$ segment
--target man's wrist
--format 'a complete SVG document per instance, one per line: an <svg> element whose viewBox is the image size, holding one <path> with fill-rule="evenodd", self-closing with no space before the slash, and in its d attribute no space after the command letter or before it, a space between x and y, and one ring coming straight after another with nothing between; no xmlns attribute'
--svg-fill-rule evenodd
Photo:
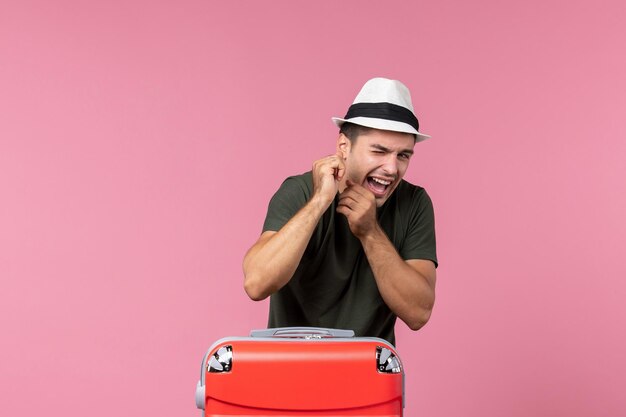
<svg viewBox="0 0 626 417"><path fill-rule="evenodd" d="M367 231L361 235L356 237L361 241L362 246L364 246L370 242L376 242L386 238L386 234L385 233L377 222L376 222L374 226Z"/></svg>
<svg viewBox="0 0 626 417"><path fill-rule="evenodd" d="M331 204L334 198L329 198L316 193L311 198L308 203L312 207L319 212L320 216L326 211Z"/></svg>

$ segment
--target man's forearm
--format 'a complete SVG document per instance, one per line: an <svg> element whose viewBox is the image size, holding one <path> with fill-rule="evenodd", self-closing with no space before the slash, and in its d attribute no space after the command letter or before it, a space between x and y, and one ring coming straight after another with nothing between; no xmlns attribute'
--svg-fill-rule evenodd
<svg viewBox="0 0 626 417"><path fill-rule="evenodd" d="M248 252L244 258L243 266L244 272L244 287L248 295L255 300L264 299L287 284L293 275L303 255L314 230L327 207L328 203L315 196L295 214L279 231L274 233L266 232Z"/></svg>
<svg viewBox="0 0 626 417"><path fill-rule="evenodd" d="M435 274L434 265L429 261L415 261L415 264L410 264L401 258L381 227L377 227L370 233L360 239L375 278L380 293L385 302L393 312L405 322L411 329L416 330L423 326L429 319L435 301Z"/></svg>

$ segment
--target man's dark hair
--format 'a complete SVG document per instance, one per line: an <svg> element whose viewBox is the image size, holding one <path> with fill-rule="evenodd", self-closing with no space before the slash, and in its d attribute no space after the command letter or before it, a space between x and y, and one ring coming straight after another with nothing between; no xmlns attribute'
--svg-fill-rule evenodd
<svg viewBox="0 0 626 417"><path fill-rule="evenodd" d="M354 143L358 137L358 136L366 134L370 131L376 129L363 126L348 122L344 122L341 126L339 132L344 134L350 141ZM414 139L417 139L416 135L413 134Z"/></svg>
<svg viewBox="0 0 626 417"><path fill-rule="evenodd" d="M344 122L340 128L340 133L343 133L352 143L356 140L359 135L365 134L374 129L367 127L347 122Z"/></svg>

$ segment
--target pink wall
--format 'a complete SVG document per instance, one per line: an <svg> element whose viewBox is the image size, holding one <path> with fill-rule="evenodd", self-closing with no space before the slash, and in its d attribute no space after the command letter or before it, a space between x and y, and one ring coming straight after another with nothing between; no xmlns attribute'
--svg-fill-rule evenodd
<svg viewBox="0 0 626 417"><path fill-rule="evenodd" d="M625 9L621 1L411 2L260 2L187 1L41 2L37 1L3 2L0 8L0 300L0 403L4 416L196 415L193 394L203 353L214 340L265 326L267 303L249 302L242 290L241 258L259 233L267 201L284 176L308 170L313 160L333 151L336 133L329 116L342 115L365 79L378 75L401 79L412 89L422 127L433 139L419 145L407 178L428 188L436 206L440 262L437 306L430 324L415 334L398 324L398 345L407 369L407 416L620 416L625 414L626 358L625 266L626 226L626 108Z"/></svg>

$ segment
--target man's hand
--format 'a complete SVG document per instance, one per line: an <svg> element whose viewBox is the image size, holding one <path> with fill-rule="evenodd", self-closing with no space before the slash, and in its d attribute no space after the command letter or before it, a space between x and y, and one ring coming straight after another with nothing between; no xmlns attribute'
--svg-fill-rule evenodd
<svg viewBox="0 0 626 417"><path fill-rule="evenodd" d="M322 206L326 209L334 199L338 191L338 186L345 172L345 166L340 153L317 160L313 163L312 174L314 192L313 196L321 199Z"/></svg>
<svg viewBox="0 0 626 417"><path fill-rule="evenodd" d="M346 181L347 188L340 194L338 203L337 212L345 215L348 221L350 229L357 238L362 239L377 228L378 224L376 218L376 209L377 207L374 194L359 184L352 183L349 179Z"/></svg>

